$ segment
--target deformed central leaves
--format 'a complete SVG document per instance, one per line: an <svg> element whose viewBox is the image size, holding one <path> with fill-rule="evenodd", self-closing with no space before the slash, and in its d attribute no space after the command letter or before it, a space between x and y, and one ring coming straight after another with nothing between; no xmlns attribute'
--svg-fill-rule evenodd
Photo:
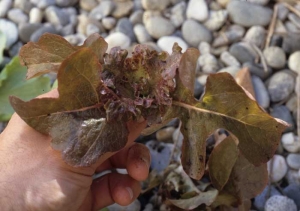
<svg viewBox="0 0 300 211"><path fill-rule="evenodd" d="M205 94L199 102L193 96L196 63L199 56L199 51L195 49L188 49L182 55L180 46L175 44L171 56L166 52L158 52L149 50L146 46L137 45L134 49L131 57L127 57L128 52L117 47L106 53L107 45L99 35L94 34L86 40L83 46L73 47L64 40L56 35L45 34L37 43L29 43L22 48L20 56L23 63L28 66L28 77L33 77L50 71L57 72L59 98L49 98L35 99L25 102L15 97L10 98L11 103L17 113L32 127L42 133L51 135L53 148L61 151L66 162L72 165L81 166L88 166L95 162L104 153L118 150L126 145L128 133L126 122L130 120L136 120L142 117L146 119L150 126L145 132L153 132L173 118L180 118L183 124L181 130L184 136L184 140L182 152L182 163L185 171L193 178L200 179L205 171L206 145L206 140L211 133L218 128L224 128L229 131L232 136L238 139L238 147L246 160L255 165L259 165L266 162L273 156L282 132L287 124L283 122L273 118L263 111L253 99L249 98L244 91L228 73L211 74L208 78ZM219 185L223 186L225 182L221 180Z"/></svg>

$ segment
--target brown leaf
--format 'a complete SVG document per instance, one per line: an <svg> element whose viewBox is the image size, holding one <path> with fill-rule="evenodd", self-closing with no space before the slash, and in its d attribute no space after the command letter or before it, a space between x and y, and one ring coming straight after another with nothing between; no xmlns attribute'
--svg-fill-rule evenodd
<svg viewBox="0 0 300 211"><path fill-rule="evenodd" d="M248 69L249 68L241 68L243 69L239 70L235 76L237 83L247 90L255 99L255 93L253 87L250 73Z"/></svg>

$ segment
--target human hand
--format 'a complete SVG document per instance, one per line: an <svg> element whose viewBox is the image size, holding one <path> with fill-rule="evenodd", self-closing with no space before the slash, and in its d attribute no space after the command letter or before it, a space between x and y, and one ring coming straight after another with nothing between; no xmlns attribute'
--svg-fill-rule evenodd
<svg viewBox="0 0 300 211"><path fill-rule="evenodd" d="M0 200L1 210L70 210L98 210L115 202L121 205L128 205L140 194L140 186L139 182L147 178L149 169L150 159L150 155L148 150L143 144L133 143L140 133L146 126L146 121L140 123L132 122L128 122L127 126L130 131L127 144L123 149L117 152L104 154L97 163L89 167L73 167L66 164L62 159L60 152L52 149L50 145L51 137L43 135L27 125L17 114L14 114L7 127L0 135ZM125 175L114 173L108 174L93 181L92 177L95 173L114 168L126 168L129 175ZM57 91L52 91L40 97L58 97Z"/></svg>

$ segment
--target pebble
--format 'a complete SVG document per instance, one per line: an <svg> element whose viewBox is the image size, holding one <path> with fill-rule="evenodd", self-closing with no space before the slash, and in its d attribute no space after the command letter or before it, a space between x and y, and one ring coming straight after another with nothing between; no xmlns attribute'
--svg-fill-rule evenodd
<svg viewBox="0 0 300 211"><path fill-rule="evenodd" d="M67 7L72 6L78 2L78 0L55 0L56 5L58 5L60 7Z"/></svg>
<svg viewBox="0 0 300 211"><path fill-rule="evenodd" d="M289 56L288 63L288 67L292 70L299 74L300 74L300 51L297 51L293 53Z"/></svg>
<svg viewBox="0 0 300 211"><path fill-rule="evenodd" d="M114 8L114 3L111 1L102 1L99 5L92 9L90 13L89 12L89 17L92 18L97 19L95 20L100 20L105 17L109 16L112 12Z"/></svg>
<svg viewBox="0 0 300 211"><path fill-rule="evenodd" d="M145 26L148 32L153 38L158 39L161 37L171 35L175 30L175 28L173 24L167 19L160 16L154 16L147 18L145 21Z"/></svg>
<svg viewBox="0 0 300 211"><path fill-rule="evenodd" d="M143 23L142 19L143 21L143 10L138 10L134 11L130 16L129 19L133 25L137 24L141 24Z"/></svg>
<svg viewBox="0 0 300 211"><path fill-rule="evenodd" d="M297 209L296 205L293 200L289 199L288 197L284 196L275 195L275 196L270 197L267 201L265 205L265 211L297 211Z"/></svg>
<svg viewBox="0 0 300 211"><path fill-rule="evenodd" d="M30 38L30 41L35 42L37 42L41 36L45 33L49 33L58 34L58 32L54 27L50 25L51 26L47 25L45 25L43 26L38 29L33 33L32 34Z"/></svg>
<svg viewBox="0 0 300 211"><path fill-rule="evenodd" d="M188 19L193 19L202 22L206 20L208 18L209 12L207 4L205 0L190 0L187 7L186 14L186 15Z"/></svg>
<svg viewBox="0 0 300 211"><path fill-rule="evenodd" d="M298 34L294 33L289 33L283 37L282 49L287 53L289 54L294 52L296 51L300 51L300 36Z"/></svg>
<svg viewBox="0 0 300 211"><path fill-rule="evenodd" d="M29 23L41 23L43 18L43 11L40 9L36 7L35 7L31 9L29 15Z"/></svg>
<svg viewBox="0 0 300 211"><path fill-rule="evenodd" d="M292 131L287 133L283 134L281 140L281 141L283 148L289 152L294 153L300 152L300 142L299 137L295 136Z"/></svg>
<svg viewBox="0 0 300 211"><path fill-rule="evenodd" d="M296 205L298 210L300 210L300 185L292 184L288 185L288 186L284 188L283 193L288 197L291 199L293 199Z"/></svg>
<svg viewBox="0 0 300 211"><path fill-rule="evenodd" d="M300 185L300 171L292 169L289 169L287 173L286 178L289 184L293 184Z"/></svg>
<svg viewBox="0 0 300 211"><path fill-rule="evenodd" d="M131 42L130 38L126 35L120 32L115 32L106 37L105 40L108 44L108 47L107 52L110 52L110 50L112 47L116 47L119 46L123 49L125 49L129 47L131 43Z"/></svg>
<svg viewBox="0 0 300 211"><path fill-rule="evenodd" d="M30 1L26 0L14 0L14 4L13 6L14 8L18 8L20 9L27 14L30 12L30 11L34 6Z"/></svg>
<svg viewBox="0 0 300 211"><path fill-rule="evenodd" d="M116 19L112 17L106 17L102 19L101 22L104 28L108 30L110 30L114 28L116 24Z"/></svg>
<svg viewBox="0 0 300 211"><path fill-rule="evenodd" d="M80 0L79 3L80 8L84 9L82 10L90 11L94 8L97 7L98 3L97 0Z"/></svg>
<svg viewBox="0 0 300 211"><path fill-rule="evenodd" d="M270 96L272 102L278 102L287 98L292 92L295 86L295 78L288 73L283 71L280 71L271 76L268 86L268 89Z"/></svg>
<svg viewBox="0 0 300 211"><path fill-rule="evenodd" d="M116 32L120 32L127 35L129 38L130 36L130 38L132 42L136 41L136 37L133 29L133 25L132 24L128 18L122 18L120 19L119 19L117 24L116 27Z"/></svg>
<svg viewBox="0 0 300 211"><path fill-rule="evenodd" d="M113 0L115 7L115 9L113 11L112 16L116 18L121 18L128 15L131 11L133 9L134 3L130 0L125 0L121 1L117 0Z"/></svg>
<svg viewBox="0 0 300 211"><path fill-rule="evenodd" d="M270 98L266 87L265 86L265 85L261 79L261 78L258 77L254 75L253 74L251 78L255 94L255 97L258 104L265 109L267 109L269 107L270 103Z"/></svg>
<svg viewBox="0 0 300 211"><path fill-rule="evenodd" d="M204 88L202 84L199 84L201 83L197 81L199 80L195 80L194 93L194 97L198 99L199 99L199 98L203 92L204 90Z"/></svg>
<svg viewBox="0 0 300 211"><path fill-rule="evenodd" d="M85 35L81 34L71 34L73 35L68 35L64 37L65 39L73 45L80 45L85 41L86 37Z"/></svg>
<svg viewBox="0 0 300 211"><path fill-rule="evenodd" d="M143 24L136 24L133 29L134 33L136 38L139 43L151 42L152 40L152 38L148 32Z"/></svg>
<svg viewBox="0 0 300 211"><path fill-rule="evenodd" d="M227 19L228 15L228 14L227 10L219 10L217 11L211 11L209 12L209 16L207 20L203 23L206 28L212 31L216 31L220 29L225 23Z"/></svg>
<svg viewBox="0 0 300 211"><path fill-rule="evenodd" d="M64 26L68 24L69 22L69 15L63 10L55 6L49 6L51 7L47 7L47 9L45 11L45 16L48 22L54 25L55 26Z"/></svg>
<svg viewBox="0 0 300 211"><path fill-rule="evenodd" d="M293 130L295 126L294 125L294 121L292 116L288 108L284 105L278 105L280 106L275 106L272 108L270 114L274 117L283 120L289 124L290 126L285 129L285 132L289 132Z"/></svg>
<svg viewBox="0 0 300 211"><path fill-rule="evenodd" d="M249 69L250 73L261 78L261 79L265 79L272 73L272 69L269 67L267 67L267 70L264 70L264 68L262 64L258 64L254 62L245 62L244 64L243 62L243 67L247 67Z"/></svg>
<svg viewBox="0 0 300 211"><path fill-rule="evenodd" d="M235 66L240 67L241 65L237 59L230 53L227 51L226 51L222 53L220 57L220 60L227 66Z"/></svg>
<svg viewBox="0 0 300 211"><path fill-rule="evenodd" d="M297 170L299 170L300 168L300 154L296 153L292 153L288 154L288 155L286 159L287 163L288 164L290 168Z"/></svg>
<svg viewBox="0 0 300 211"><path fill-rule="evenodd" d="M261 5L265 5L269 3L270 0L246 0L249 2Z"/></svg>
<svg viewBox="0 0 300 211"><path fill-rule="evenodd" d="M270 22L272 17L272 10L266 7L265 7L248 2L244 1L230 1L228 5L227 6L227 10L233 22L242 26L249 27L257 25L263 26L267 26Z"/></svg>
<svg viewBox="0 0 300 211"><path fill-rule="evenodd" d="M24 24L20 24L18 28L20 38L22 42L26 43L30 41L30 38L33 33L37 30L42 27L42 24L37 24L39 23L34 24L30 23L22 23Z"/></svg>
<svg viewBox="0 0 300 211"><path fill-rule="evenodd" d="M236 25L232 25L228 27L227 31L224 32L226 33L222 33L215 37L212 47L218 47L230 44L237 41L241 40L245 32L245 30L242 26Z"/></svg>
<svg viewBox="0 0 300 211"><path fill-rule="evenodd" d="M188 44L194 47L198 47L200 43L200 42L204 41L210 43L212 40L212 35L210 31L203 25L194 20L190 19L187 19L183 24L182 29L182 33L183 37Z"/></svg>
<svg viewBox="0 0 300 211"><path fill-rule="evenodd" d="M298 32L299 34L300 30L294 23L290 21L286 21L285 24L285 26L288 32L297 34Z"/></svg>
<svg viewBox="0 0 300 211"><path fill-rule="evenodd" d="M9 9L7 16L10 20L17 24L28 22L28 15L24 13L21 9L15 8L10 10Z"/></svg>
<svg viewBox="0 0 300 211"><path fill-rule="evenodd" d="M291 112L292 112L295 119L297 119L297 100L298 98L296 93L292 94L288 101L287 100L286 105ZM297 85L297 80L296 83L295 88Z"/></svg>
<svg viewBox="0 0 300 211"><path fill-rule="evenodd" d="M40 9L44 10L45 9L50 6L54 6L55 4L55 0L31 0L30 2Z"/></svg>
<svg viewBox="0 0 300 211"><path fill-rule="evenodd" d="M287 165L284 157L280 155L275 154L272 160L268 161L268 171L270 176L271 182L279 182L286 174L288 170L288 166ZM272 172L271 169L271 163L272 165Z"/></svg>
<svg viewBox="0 0 300 211"><path fill-rule="evenodd" d="M264 190L258 195L255 198L254 205L258 210L259 211L264 211L264 207L267 200L270 196L279 195L281 195L279 191L272 185L270 186L266 186Z"/></svg>
<svg viewBox="0 0 300 211"><path fill-rule="evenodd" d="M157 10L161 11L167 8L167 7L170 3L170 0L141 0L142 5L145 10Z"/></svg>
<svg viewBox="0 0 300 211"><path fill-rule="evenodd" d="M4 18L9 10L12 6L13 2L12 0L4 0L0 1L0 18Z"/></svg>
<svg viewBox="0 0 300 211"><path fill-rule="evenodd" d="M288 16L288 18L296 27L300 28L300 19L297 15L293 13L289 13Z"/></svg>
<svg viewBox="0 0 300 211"><path fill-rule="evenodd" d="M186 7L187 7L185 2L179 2L178 4L174 5L171 9L171 13L170 20L175 27L180 27L182 25L185 20L185 15Z"/></svg>
<svg viewBox="0 0 300 211"><path fill-rule="evenodd" d="M243 43L242 42L238 43L232 44L230 48L229 47L229 51L240 63L249 62L254 62L254 61L257 56L257 54L256 53L248 43Z"/></svg>
<svg viewBox="0 0 300 211"><path fill-rule="evenodd" d="M187 43L182 39L180 37L170 36L163 36L165 37L161 37L157 42L158 47L160 47L163 51L167 51L171 56L172 52L172 49L175 42L177 42L180 47L182 48L182 52L185 52L188 47Z"/></svg>
<svg viewBox="0 0 300 211"><path fill-rule="evenodd" d="M215 56L209 53L204 53L202 54L201 54L198 60L198 64L200 68L200 72L201 71L205 73L216 73L219 68L218 61Z"/></svg>
<svg viewBox="0 0 300 211"><path fill-rule="evenodd" d="M252 27L248 29L247 33L245 35L244 40L253 44L260 48L263 46L265 41L267 32L266 31L264 27L260 26L252 26Z"/></svg>
<svg viewBox="0 0 300 211"><path fill-rule="evenodd" d="M289 9L282 3L278 3L277 6L277 11L278 9L277 14L277 18L282 21L285 20L289 12Z"/></svg>
<svg viewBox="0 0 300 211"><path fill-rule="evenodd" d="M241 68L237 66L228 66L230 67L226 67L219 70L218 72L226 72L230 74L231 74L234 78L237 73Z"/></svg>
<svg viewBox="0 0 300 211"><path fill-rule="evenodd" d="M99 33L100 35L101 31L100 28L96 25L92 23L88 23L90 24L87 24L86 29L86 35L89 36L94 33Z"/></svg>
<svg viewBox="0 0 300 211"><path fill-rule="evenodd" d="M205 42L200 42L200 43L198 47L199 50L201 54L207 54L211 53L211 47L209 43Z"/></svg>
<svg viewBox="0 0 300 211"><path fill-rule="evenodd" d="M284 67L286 63L286 56L284 51L280 48L276 46L271 46L264 49L263 54L265 58L268 65L273 68L279 69Z"/></svg>
<svg viewBox="0 0 300 211"><path fill-rule="evenodd" d="M9 49L18 39L18 30L16 24L8 20L4 19L0 19L0 31L1 31L5 34L6 38L6 40L5 49Z"/></svg>

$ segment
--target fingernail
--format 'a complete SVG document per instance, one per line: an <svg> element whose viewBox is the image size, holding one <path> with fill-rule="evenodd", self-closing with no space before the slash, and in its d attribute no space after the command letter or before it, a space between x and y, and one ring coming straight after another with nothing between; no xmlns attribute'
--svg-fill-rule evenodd
<svg viewBox="0 0 300 211"><path fill-rule="evenodd" d="M128 191L130 198L131 199L133 199L133 192L131 188L127 187L126 188L127 192Z"/></svg>

